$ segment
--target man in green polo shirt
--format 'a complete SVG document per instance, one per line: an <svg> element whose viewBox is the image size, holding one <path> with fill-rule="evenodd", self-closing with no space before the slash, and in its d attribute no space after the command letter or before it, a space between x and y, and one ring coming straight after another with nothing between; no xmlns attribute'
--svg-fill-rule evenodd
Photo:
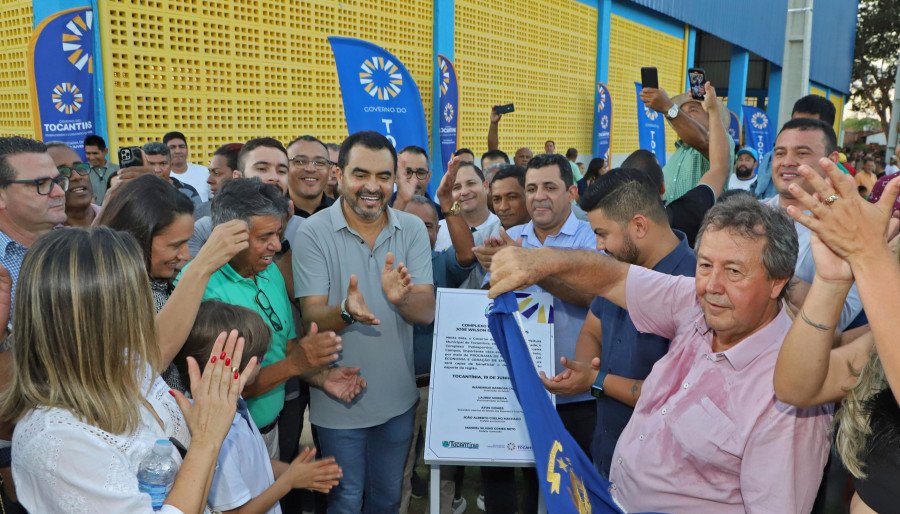
<svg viewBox="0 0 900 514"><path fill-rule="evenodd" d="M672 156L668 158L663 168L665 183L664 200L667 204L680 197L698 185L700 179L709 169L709 116L703 108L701 101L691 97L690 93L683 93L670 99L664 89L648 88L641 90L640 97L646 107L663 114L679 138L675 144L676 150ZM718 98L720 115L725 126L729 125L729 112ZM733 168L734 156L733 144L730 148L730 160Z"/></svg>
<svg viewBox="0 0 900 514"><path fill-rule="evenodd" d="M280 232L289 207L288 201L276 186L253 179L234 179L227 182L216 195L211 205L213 226L236 219L248 222L249 232L248 246L210 277L203 299L214 299L248 308L258 313L269 327L272 334L270 346L264 357L259 377L243 391L252 417L266 441L272 459L279 458L277 421L285 400L284 381L299 375L342 401L350 401L366 384L358 375L359 370L342 367L324 369L337 359L341 348L340 339L333 331L319 333L313 326L309 334L298 342L290 301L282 274L273 262L274 255L281 249Z"/></svg>

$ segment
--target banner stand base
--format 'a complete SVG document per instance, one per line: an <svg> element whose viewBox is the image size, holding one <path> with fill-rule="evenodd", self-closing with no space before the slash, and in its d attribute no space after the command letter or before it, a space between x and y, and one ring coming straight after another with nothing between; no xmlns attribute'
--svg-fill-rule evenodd
<svg viewBox="0 0 900 514"><path fill-rule="evenodd" d="M429 510L430 514L440 514L440 465L430 465L430 471L429 494ZM539 489L538 504L538 514L547 514L547 508L541 491Z"/></svg>

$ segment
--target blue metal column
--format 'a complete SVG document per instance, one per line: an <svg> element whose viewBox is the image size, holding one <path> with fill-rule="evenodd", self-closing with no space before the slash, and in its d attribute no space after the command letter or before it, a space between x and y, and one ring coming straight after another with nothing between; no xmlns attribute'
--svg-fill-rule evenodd
<svg viewBox="0 0 900 514"><path fill-rule="evenodd" d="M689 77L687 71L689 68L694 67L696 48L696 38L697 34L695 28L688 26L686 30L687 34L687 49L685 58L684 81L684 85L682 91L687 91L689 88Z"/></svg>
<svg viewBox="0 0 900 514"><path fill-rule="evenodd" d="M609 45L611 25L612 0L599 0L597 6L597 31L596 54L596 62L595 81L603 83L608 85L609 61L610 49ZM599 127L593 127L593 132L591 145L591 149L595 148L597 144L597 135L599 131Z"/></svg>
<svg viewBox="0 0 900 514"><path fill-rule="evenodd" d="M782 68L774 63L770 63L770 70L768 88L768 103L766 113L776 133L780 127L778 124L778 119L780 104L780 98L782 75Z"/></svg>
<svg viewBox="0 0 900 514"><path fill-rule="evenodd" d="M437 65L437 54L443 55L455 63L455 57L454 53L455 45L454 33L455 27L455 0L434 0L433 54L432 63L433 68L432 117L431 143L430 154L431 168L433 172L429 190L436 191L442 177L442 165L440 161L441 150L440 143L440 86L441 82L440 71Z"/></svg>
<svg viewBox="0 0 900 514"><path fill-rule="evenodd" d="M742 107L746 93L746 87L748 75L749 57L749 52L742 48L733 45L729 74L728 101L728 108L742 118Z"/></svg>

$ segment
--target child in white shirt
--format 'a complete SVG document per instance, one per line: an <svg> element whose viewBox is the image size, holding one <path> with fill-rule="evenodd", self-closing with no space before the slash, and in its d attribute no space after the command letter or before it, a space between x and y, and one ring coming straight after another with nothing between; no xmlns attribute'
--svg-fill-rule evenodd
<svg viewBox="0 0 900 514"><path fill-rule="evenodd" d="M238 402L237 412L230 430L223 443L217 461L217 468L210 488L208 503L213 510L225 513L254 513L281 514L279 500L293 488L304 488L325 493L338 484L342 471L332 457L315 461L315 449L305 448L291 464L270 459L264 441L249 412L242 397ZM270 330L258 314L250 309L208 299L200 305L194 326L175 362L182 376L188 376L186 357L193 356L200 364L202 372L213 344L220 333L236 329L245 340L242 366L255 355L261 364L270 342ZM257 366L256 371L246 383L252 384L261 366Z"/></svg>

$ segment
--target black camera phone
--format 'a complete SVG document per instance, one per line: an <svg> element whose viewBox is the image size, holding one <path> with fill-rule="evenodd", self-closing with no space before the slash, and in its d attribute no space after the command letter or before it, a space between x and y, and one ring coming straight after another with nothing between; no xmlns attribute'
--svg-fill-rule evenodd
<svg viewBox="0 0 900 514"><path fill-rule="evenodd" d="M139 166L143 166L142 151L141 147L134 146L132 147L119 148L118 154L119 164L120 168L125 168Z"/></svg>
<svg viewBox="0 0 900 514"><path fill-rule="evenodd" d="M688 71L691 97L696 100L703 100L705 97L705 84L706 80L705 71L701 68L690 68Z"/></svg>
<svg viewBox="0 0 900 514"><path fill-rule="evenodd" d="M658 80L657 67L641 67L641 81L642 87L647 88L659 89Z"/></svg>
<svg viewBox="0 0 900 514"><path fill-rule="evenodd" d="M507 104L494 106L494 111L498 114L506 114L516 111L513 103Z"/></svg>

